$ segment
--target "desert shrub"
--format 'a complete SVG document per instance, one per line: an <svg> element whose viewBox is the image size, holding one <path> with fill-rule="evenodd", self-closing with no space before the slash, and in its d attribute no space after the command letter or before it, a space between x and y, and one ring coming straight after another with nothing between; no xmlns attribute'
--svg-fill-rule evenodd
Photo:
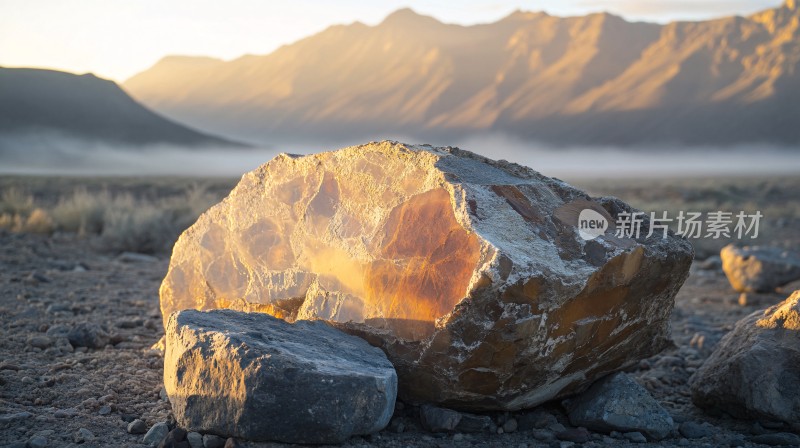
<svg viewBox="0 0 800 448"><path fill-rule="evenodd" d="M154 194L150 188L135 190L137 184L129 191L119 191L118 185L115 193L103 186L93 191L80 185L70 192L59 192L54 195L47 192L36 197L14 185L0 191L0 228L16 232L47 233L54 231L69 232L92 238L92 244L109 251L127 251L147 253L157 253L169 251L179 235L196 220L198 216L219 200L222 192L211 193L205 185L194 183L177 190L168 185L168 194Z"/></svg>
<svg viewBox="0 0 800 448"><path fill-rule="evenodd" d="M97 234L103 232L104 216L109 207L114 203L114 199L108 191L103 191L95 193L89 193L85 188L78 188L69 196L61 198L53 209L51 215L59 230L78 233L82 235Z"/></svg>
<svg viewBox="0 0 800 448"><path fill-rule="evenodd" d="M19 188L15 187L10 187L3 190L2 195L0 195L0 214L5 214L26 216L35 208L33 196Z"/></svg>
<svg viewBox="0 0 800 448"><path fill-rule="evenodd" d="M54 224L49 214L44 210L40 208L35 208L30 214L24 222L24 226L21 231L32 233L48 234L52 232L54 228Z"/></svg>

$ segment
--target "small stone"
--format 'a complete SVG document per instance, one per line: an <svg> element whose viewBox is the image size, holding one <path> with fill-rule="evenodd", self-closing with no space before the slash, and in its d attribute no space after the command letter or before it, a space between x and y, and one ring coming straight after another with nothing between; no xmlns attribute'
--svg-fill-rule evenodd
<svg viewBox="0 0 800 448"><path fill-rule="evenodd" d="M686 421L688 422L681 423L679 427L679 431L682 435L688 439L696 439L710 436L714 434L714 430L696 422L690 421Z"/></svg>
<svg viewBox="0 0 800 448"><path fill-rule="evenodd" d="M151 427L143 437L143 443L153 447L157 446L162 440L164 440L169 432L169 429L167 424L163 422L158 422Z"/></svg>
<svg viewBox="0 0 800 448"><path fill-rule="evenodd" d="M772 446L800 446L800 436L791 433L781 432L779 433L770 433L753 436L750 440L755 443Z"/></svg>
<svg viewBox="0 0 800 448"><path fill-rule="evenodd" d="M461 414L457 411L424 404L419 409L419 416L422 427L431 432L447 432L455 430L461 420Z"/></svg>
<svg viewBox="0 0 800 448"><path fill-rule="evenodd" d="M646 443L647 439L642 433L638 432L628 432L623 434L624 437L628 440L635 443Z"/></svg>
<svg viewBox="0 0 800 448"><path fill-rule="evenodd" d="M461 433L457 433L453 435L453 441L455 442L459 442L464 440L464 435Z"/></svg>
<svg viewBox="0 0 800 448"><path fill-rule="evenodd" d="M135 419L128 424L127 428L127 432L131 434L143 434L147 432L147 427L144 421L139 419Z"/></svg>
<svg viewBox="0 0 800 448"><path fill-rule="evenodd" d="M160 448L188 448L189 444L186 440L187 433L184 429L176 427L170 431L164 439L158 446Z"/></svg>
<svg viewBox="0 0 800 448"><path fill-rule="evenodd" d="M490 417L485 415L477 415L466 413L461 413L461 418L455 429L457 431L465 433L477 433L489 431L493 424L493 423Z"/></svg>
<svg viewBox="0 0 800 448"><path fill-rule="evenodd" d="M0 424L10 423L29 418L33 416L33 414L26 411L10 414L0 415Z"/></svg>
<svg viewBox="0 0 800 448"><path fill-rule="evenodd" d="M191 448L204 448L203 441L203 437L200 433L196 432L189 432L186 436L186 440L187 440Z"/></svg>
<svg viewBox="0 0 800 448"><path fill-rule="evenodd" d="M28 338L27 342L30 346L44 350L52 346L53 344L53 340L46 336L32 336Z"/></svg>
<svg viewBox="0 0 800 448"><path fill-rule="evenodd" d="M552 431L545 429L534 430L534 438L541 441L548 442L552 441L556 439L555 435Z"/></svg>
<svg viewBox="0 0 800 448"><path fill-rule="evenodd" d="M76 347L99 348L103 348L110 342L110 338L106 331L97 324L88 322L79 324L70 330L67 336L71 344Z"/></svg>
<svg viewBox="0 0 800 448"><path fill-rule="evenodd" d="M523 414L518 419L518 428L522 431L528 431L534 429L543 429L553 424L558 423L556 417L549 413L544 411L540 410Z"/></svg>
<svg viewBox="0 0 800 448"><path fill-rule="evenodd" d="M625 373L618 372L595 383L585 392L570 400L565 400L563 404L568 411L570 421L573 425L599 431L640 432L655 440L663 439L672 431L673 421L669 413L640 385Z"/></svg>
<svg viewBox="0 0 800 448"><path fill-rule="evenodd" d="M514 418L510 418L504 423L503 423L502 427L505 433L512 433L518 430L518 423L516 419Z"/></svg>
<svg viewBox="0 0 800 448"><path fill-rule="evenodd" d="M112 410L111 406L106 405L101 407L98 412L99 415L109 415L112 411Z"/></svg>
<svg viewBox="0 0 800 448"><path fill-rule="evenodd" d="M169 402L169 398L166 389L163 387L162 387L159 392L159 396L162 402Z"/></svg>
<svg viewBox="0 0 800 448"><path fill-rule="evenodd" d="M95 439L95 435L89 430L85 428L80 428L75 434L73 438L76 443L82 443L92 441Z"/></svg>
<svg viewBox="0 0 800 448"><path fill-rule="evenodd" d="M576 443L584 443L590 441L591 434L584 428L571 428L560 432L555 435L559 440L575 442Z"/></svg>
<svg viewBox="0 0 800 448"><path fill-rule="evenodd" d="M48 445L48 441L46 437L39 435L37 435L30 438L27 443L27 448L44 448Z"/></svg>
<svg viewBox="0 0 800 448"><path fill-rule="evenodd" d="M742 447L746 446L746 441L743 437L739 436L736 436L729 440L728 446L733 447Z"/></svg>
<svg viewBox="0 0 800 448"><path fill-rule="evenodd" d="M203 444L204 448L223 448L227 440L212 434L207 434L203 436Z"/></svg>
<svg viewBox="0 0 800 448"><path fill-rule="evenodd" d="M240 446L239 445L234 438L228 438L225 443L224 448L237 448Z"/></svg>

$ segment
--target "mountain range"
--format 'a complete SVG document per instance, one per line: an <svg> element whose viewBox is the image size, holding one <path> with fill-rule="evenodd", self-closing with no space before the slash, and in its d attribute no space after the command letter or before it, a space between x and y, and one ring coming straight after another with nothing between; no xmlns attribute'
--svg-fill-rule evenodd
<svg viewBox="0 0 800 448"><path fill-rule="evenodd" d="M136 102L115 83L90 74L78 75L58 71L26 68L0 68L0 152L19 152L28 150L24 144L16 144L20 137L36 137L36 142L50 139L54 144L65 137L96 142L137 147L149 145L163 144L183 146L241 146L241 144L200 132L165 118Z"/></svg>
<svg viewBox="0 0 800 448"><path fill-rule="evenodd" d="M228 61L204 57L169 56L123 83L125 89L144 104L174 119L223 135L267 142L308 137L351 139L397 135L444 141L475 133L493 132L558 144L632 145L645 143L730 144L757 142L794 145L800 143L798 116L800 96L800 12L794 0L788 0L784 5L746 17L729 17L697 22L635 23L607 13L565 18L520 10L494 23L465 26L446 24L408 9L397 10L374 27L359 23L335 26L264 55L248 55Z"/></svg>

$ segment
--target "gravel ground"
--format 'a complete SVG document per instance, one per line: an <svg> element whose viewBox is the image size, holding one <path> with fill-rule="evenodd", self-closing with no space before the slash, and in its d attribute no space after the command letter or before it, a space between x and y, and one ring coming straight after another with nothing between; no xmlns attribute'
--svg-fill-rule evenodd
<svg viewBox="0 0 800 448"><path fill-rule="evenodd" d="M128 423L141 418L148 426L170 420L170 405L162 393L162 356L150 348L163 334L158 306L158 288L169 263L165 257L115 256L93 250L91 242L71 235L38 236L0 232L0 446L28 446L143 447L142 434L128 434ZM673 320L674 346L657 356L644 361L631 373L672 415L676 423L673 435L656 446L760 446L751 440L759 434L800 430L772 424L709 416L692 405L687 380L708 355L716 342L744 315L784 299L787 294L750 295L741 306L739 294L732 291L719 267L713 263L695 263L689 280L678 295ZM491 415L501 429L489 434L435 434L424 431L418 423L418 408L400 403L390 426L377 435L352 438L342 446L434 447L643 446L619 434L589 433L587 442L577 443L566 440L582 432L571 427L558 403L525 412ZM85 344L100 348L74 347L69 341L69 330L85 328ZM282 446L278 444L256 444L239 441L239 446ZM85 321L98 326L81 326Z"/></svg>

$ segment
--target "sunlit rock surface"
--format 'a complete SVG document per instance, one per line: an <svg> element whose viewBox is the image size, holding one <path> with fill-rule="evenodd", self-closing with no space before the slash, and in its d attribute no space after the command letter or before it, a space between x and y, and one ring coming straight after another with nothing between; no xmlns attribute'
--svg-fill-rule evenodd
<svg viewBox="0 0 800 448"><path fill-rule="evenodd" d="M631 210L622 201L606 198L591 202L589 196L565 183L511 163L497 162L457 149L380 142L309 156L282 155L243 177L228 198L204 214L178 240L161 291L161 309L165 317L175 310L225 308L263 312L287 319L324 319L383 348L398 370L401 397L411 401L435 403L461 409L522 409L581 390L603 375L660 351L666 345L674 295L687 276L693 252L689 243L670 234L663 240L659 229L649 239L646 219L639 240L616 237L611 229L618 213ZM578 212L588 206L612 222L607 233L585 241L576 228Z"/></svg>
<svg viewBox="0 0 800 448"><path fill-rule="evenodd" d="M800 279L800 254L776 247L750 246L738 247L730 243L721 250L722 267L733 288L741 292L772 292L778 287L795 280Z"/></svg>
<svg viewBox="0 0 800 448"><path fill-rule="evenodd" d="M177 422L186 430L259 441L276 441L292 443L339 443L356 434L369 434L384 429L394 410L397 387L397 378L394 368L381 351L358 338L344 333L320 321L301 321L291 324L268 315L222 310L203 312L188 310L172 314L166 328L166 346L164 370L164 382Z"/></svg>
<svg viewBox="0 0 800 448"><path fill-rule="evenodd" d="M729 414L741 418L752 418L770 421L781 421L791 424L800 422L800 344L800 291L796 291L781 303L764 310L757 311L737 322L733 330L722 339L710 356L690 380L693 402L699 407Z"/></svg>

